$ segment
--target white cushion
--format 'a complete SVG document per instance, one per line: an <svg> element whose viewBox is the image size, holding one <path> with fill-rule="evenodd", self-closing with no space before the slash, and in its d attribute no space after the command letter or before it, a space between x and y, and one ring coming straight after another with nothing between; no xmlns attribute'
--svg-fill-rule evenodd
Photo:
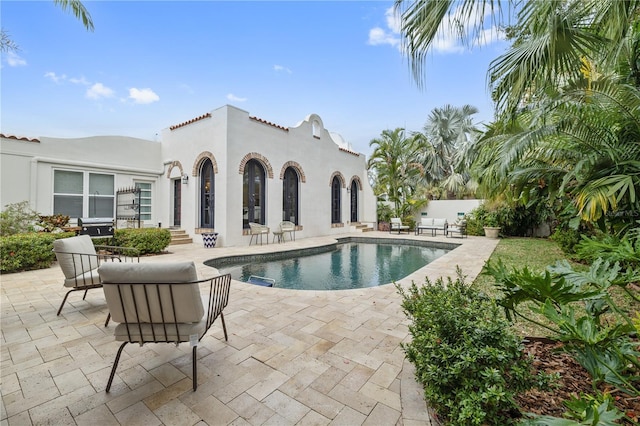
<svg viewBox="0 0 640 426"><path fill-rule="evenodd" d="M447 222L447 220L446 219L434 218L433 221L433 225L436 226L440 227L444 227Z"/></svg>
<svg viewBox="0 0 640 426"><path fill-rule="evenodd" d="M433 223L434 219L432 218L421 218L421 226L431 226Z"/></svg>
<svg viewBox="0 0 640 426"><path fill-rule="evenodd" d="M175 321L183 323L198 323L204 315L204 311L198 283L192 283L197 280L197 273L194 262L175 262L171 263L109 263L103 264L98 268L109 310L115 322L166 323L171 323ZM137 318L134 298L138 304L147 298L149 307L137 305ZM171 283L176 285L156 286L163 283ZM163 312L160 311L160 304L163 308Z"/></svg>
<svg viewBox="0 0 640 426"><path fill-rule="evenodd" d="M70 279L89 271L98 267L98 260L96 256L95 248L91 239L88 235L83 235L74 237L54 240L53 247L58 262L66 278ZM80 256L82 254L91 256Z"/></svg>
<svg viewBox="0 0 640 426"><path fill-rule="evenodd" d="M101 283L99 274L96 269L85 272L76 277L69 278L65 278L64 283L64 287L79 287L95 285Z"/></svg>

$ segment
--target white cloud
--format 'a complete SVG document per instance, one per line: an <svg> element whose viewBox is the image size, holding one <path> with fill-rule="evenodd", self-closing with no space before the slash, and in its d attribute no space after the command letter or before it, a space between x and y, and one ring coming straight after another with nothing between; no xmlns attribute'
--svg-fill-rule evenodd
<svg viewBox="0 0 640 426"><path fill-rule="evenodd" d="M466 47L460 43L456 36L458 32L453 30L451 22L464 22L464 32L471 33L476 25L478 25L483 17L479 7L475 7L473 13L468 17L462 15L462 9L459 7L452 12L451 18L447 17L443 20L430 48L437 53L459 53L465 51ZM386 25L387 28L375 27L369 31L368 45L382 45L387 44L401 49L400 36L401 20L392 7L385 11ZM504 39L504 35L496 26L481 28L472 44L476 46L484 46ZM490 11L487 9L484 16L485 22L490 21Z"/></svg>
<svg viewBox="0 0 640 426"><path fill-rule="evenodd" d="M48 72L44 74L44 77L49 79L53 81L53 82L57 84L67 79L66 74L58 75L54 72Z"/></svg>
<svg viewBox="0 0 640 426"><path fill-rule="evenodd" d="M21 57L14 52L13 51L9 51L6 58L8 65L12 67L26 66L27 64L26 60Z"/></svg>
<svg viewBox="0 0 640 426"><path fill-rule="evenodd" d="M231 93L229 93L226 97L228 100L236 102L244 102L248 99L246 98L242 98L235 95Z"/></svg>
<svg viewBox="0 0 640 426"><path fill-rule="evenodd" d="M129 98L134 100L135 103L140 104L148 104L159 101L159 96L149 88L140 89L134 88L129 88Z"/></svg>
<svg viewBox="0 0 640 426"><path fill-rule="evenodd" d="M379 27L375 27L369 31L369 35L368 44L375 45L388 44L395 47L400 45L400 38L396 35L385 30Z"/></svg>
<svg viewBox="0 0 640 426"><path fill-rule="evenodd" d="M275 71L280 72L285 72L289 74L292 74L292 72L289 68L279 65L274 65L273 68Z"/></svg>
<svg viewBox="0 0 640 426"><path fill-rule="evenodd" d="M90 82L85 79L85 77L80 77L78 78L69 78L69 80L68 81L74 84L78 84L87 86L91 84Z"/></svg>
<svg viewBox="0 0 640 426"><path fill-rule="evenodd" d="M391 7L386 10L385 14L387 26L392 32L396 34L400 34L401 26L401 19L399 15L395 12L393 7Z"/></svg>
<svg viewBox="0 0 640 426"><path fill-rule="evenodd" d="M95 83L87 90L86 95L89 99L109 98L114 96L113 90L105 86L101 83Z"/></svg>
<svg viewBox="0 0 640 426"><path fill-rule="evenodd" d="M369 32L368 44L373 45L381 45L386 44L400 48L401 44L400 35L401 21L394 11L393 7L387 9L385 13L386 21L386 29L379 27L372 28Z"/></svg>

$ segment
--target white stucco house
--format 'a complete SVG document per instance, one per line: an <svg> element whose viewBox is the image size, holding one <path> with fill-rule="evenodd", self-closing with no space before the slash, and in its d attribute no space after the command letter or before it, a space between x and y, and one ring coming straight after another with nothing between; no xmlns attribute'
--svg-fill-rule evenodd
<svg viewBox="0 0 640 426"><path fill-rule="evenodd" d="M218 232L218 246L249 245L248 222L258 222L275 230L283 219L295 223L297 237L323 236L345 232L357 223L375 224L376 220L376 200L368 180L365 156L349 149L340 136L326 130L320 117L313 113L293 127L285 127L251 116L246 111L227 105L187 121L163 129L159 142L119 136L101 136L73 139L40 137L33 139L1 135L0 156L1 185L0 200L3 208L8 204L28 200L32 208L42 214L68 214L74 223L78 218L117 218L116 194L119 190L137 188L141 191L139 210L142 226L181 228L197 241L204 232Z"/></svg>

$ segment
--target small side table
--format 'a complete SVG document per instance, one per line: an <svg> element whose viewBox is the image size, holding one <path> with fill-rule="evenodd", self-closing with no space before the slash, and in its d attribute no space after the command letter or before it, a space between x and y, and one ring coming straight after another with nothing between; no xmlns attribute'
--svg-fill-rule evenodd
<svg viewBox="0 0 640 426"><path fill-rule="evenodd" d="M274 243L277 237L279 243L282 243L284 238L283 233L284 235L284 231L273 231L273 241Z"/></svg>

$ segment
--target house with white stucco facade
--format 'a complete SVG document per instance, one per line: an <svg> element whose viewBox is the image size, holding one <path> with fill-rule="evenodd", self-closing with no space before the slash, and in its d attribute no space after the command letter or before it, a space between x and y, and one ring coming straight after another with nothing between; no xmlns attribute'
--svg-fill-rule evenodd
<svg viewBox="0 0 640 426"><path fill-rule="evenodd" d="M141 226L183 229L197 241L203 233L218 233L217 245L226 246L249 245L249 222L257 222L276 230L283 220L295 223L297 237L325 236L350 231L355 224L376 224L376 199L368 180L365 156L350 149L338 134L330 133L319 116L313 113L294 126L284 127L253 116L243 110L227 105L187 121L162 130L160 142L120 136L101 136L71 139L41 137L33 139L2 135L0 149L0 198L2 206L27 200L32 208L42 214L67 214L75 222L80 218L112 218L118 223L117 192L127 188L136 188L140 194L138 211Z"/></svg>

